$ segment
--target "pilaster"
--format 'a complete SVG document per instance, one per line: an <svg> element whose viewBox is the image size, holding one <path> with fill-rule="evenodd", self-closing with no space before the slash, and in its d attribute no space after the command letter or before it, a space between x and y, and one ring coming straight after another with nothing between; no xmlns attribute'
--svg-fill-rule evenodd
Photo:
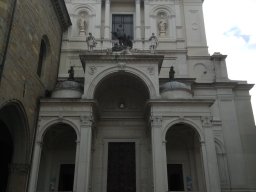
<svg viewBox="0 0 256 192"><path fill-rule="evenodd" d="M110 39L110 0L105 0L105 18L104 33L104 39Z"/></svg>
<svg viewBox="0 0 256 192"><path fill-rule="evenodd" d="M205 142L201 142L201 149L203 154L203 158L206 183L207 192L219 192L221 191L220 186L219 176L218 169L218 165L215 147L214 138L212 127L212 117L208 116L204 116L202 117L201 118L202 126L204 130L205 136Z"/></svg>
<svg viewBox="0 0 256 192"><path fill-rule="evenodd" d="M93 118L91 117L85 116L81 116L80 123L80 142L77 143L77 150L78 154L77 157L78 159L76 160L77 164L76 171L77 171L76 176L76 191L79 192L88 192L89 190L90 165L91 151L92 130L93 122Z"/></svg>
<svg viewBox="0 0 256 192"><path fill-rule="evenodd" d="M160 116L151 116L150 119L151 130L152 144L152 149L153 169L153 191L156 192L160 192L167 191L168 189L165 181L167 181L165 176L166 175L162 174L166 172L166 156L164 162L164 144L161 138L162 134L162 117Z"/></svg>
<svg viewBox="0 0 256 192"><path fill-rule="evenodd" d="M42 142L38 141L35 144L33 156L33 160L30 176L30 180L29 185L28 192L35 192L36 190L38 176L39 172L39 168L41 156L42 146Z"/></svg>
<svg viewBox="0 0 256 192"><path fill-rule="evenodd" d="M139 40L141 39L141 13L140 9L141 9L140 3L141 5L141 0L135 0L136 8L136 27L135 25L136 29L136 39Z"/></svg>

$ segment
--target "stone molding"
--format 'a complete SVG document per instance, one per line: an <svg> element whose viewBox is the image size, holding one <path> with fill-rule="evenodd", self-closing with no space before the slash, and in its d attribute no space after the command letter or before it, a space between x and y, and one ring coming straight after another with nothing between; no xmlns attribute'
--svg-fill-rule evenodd
<svg viewBox="0 0 256 192"><path fill-rule="evenodd" d="M71 22L68 11L67 10L64 0L51 0L52 3L57 15L59 21L63 30L63 31L67 30L68 27L71 26L72 23Z"/></svg>
<svg viewBox="0 0 256 192"><path fill-rule="evenodd" d="M30 166L29 164L13 163L9 165L9 171L13 173L27 174L29 172Z"/></svg>

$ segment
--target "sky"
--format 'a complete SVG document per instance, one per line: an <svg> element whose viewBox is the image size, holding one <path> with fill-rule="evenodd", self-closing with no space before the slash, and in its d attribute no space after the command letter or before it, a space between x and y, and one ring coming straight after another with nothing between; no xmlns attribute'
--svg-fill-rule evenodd
<svg viewBox="0 0 256 192"><path fill-rule="evenodd" d="M203 6L205 26L206 30L207 42L209 49L210 54L213 54L215 52L219 52L224 55L228 55L226 60L229 79L234 80L245 80L249 83L256 84L256 13L256 0L204 0ZM256 121L256 85L250 90L252 106L253 108L254 118Z"/></svg>

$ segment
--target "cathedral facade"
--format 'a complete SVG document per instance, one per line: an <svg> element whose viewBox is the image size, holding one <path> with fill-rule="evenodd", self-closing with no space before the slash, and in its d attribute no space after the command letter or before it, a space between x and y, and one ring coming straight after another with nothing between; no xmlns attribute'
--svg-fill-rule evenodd
<svg viewBox="0 0 256 192"><path fill-rule="evenodd" d="M12 187L22 181L24 186L20 191L37 192L63 191L86 192L165 192L169 191L218 192L256 192L256 152L255 145L256 130L248 91L254 86L244 81L235 81L228 78L225 60L227 56L217 52L212 55L208 54L202 8L203 0L69 0L61 1L51 1L52 12L43 15L56 15L55 23L50 23L51 19L47 20L48 25L41 27L47 30L48 36L43 34L39 50L35 56L40 61L35 66L34 75L42 85L41 93L32 94L34 79L19 85L22 95L8 98L3 92L0 98L6 98L0 109L1 132L9 137L1 137L1 141L14 151L2 150L9 157L4 165L14 165L22 167L18 176L7 171L3 175L6 181L2 184L7 191L19 191ZM33 116L35 122L27 125L30 129L30 141L19 126L29 122ZM24 106L24 113L18 106L3 104L15 98L21 101L19 106ZM27 146L27 160L23 158L23 146ZM30 104L22 98L30 99L35 108L26 107ZM52 57L43 57L50 51ZM22 118L15 118L23 112ZM4 69L8 69L9 65L5 64ZM37 102L32 100L41 97Z"/></svg>

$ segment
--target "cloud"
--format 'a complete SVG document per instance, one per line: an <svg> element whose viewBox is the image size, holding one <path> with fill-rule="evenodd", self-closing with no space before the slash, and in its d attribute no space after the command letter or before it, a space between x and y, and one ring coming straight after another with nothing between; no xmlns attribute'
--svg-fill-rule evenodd
<svg viewBox="0 0 256 192"><path fill-rule="evenodd" d="M238 38L242 38L246 43L249 43L250 39L250 35L244 34L242 33L240 28L238 27L232 27L232 28L225 32L224 33L225 36L232 36L232 35Z"/></svg>
<svg viewBox="0 0 256 192"><path fill-rule="evenodd" d="M223 54L227 54L228 56L226 60L228 70L229 78L235 80L246 80L250 83L256 84L256 78L255 73L254 66L256 66L256 25L252 24L256 15L255 6L256 8L256 0L243 0L243 2L236 0L204 0L204 15L207 39L208 44L210 53L219 52ZM249 92L253 95L251 99L254 112L254 116L256 121L256 86Z"/></svg>

